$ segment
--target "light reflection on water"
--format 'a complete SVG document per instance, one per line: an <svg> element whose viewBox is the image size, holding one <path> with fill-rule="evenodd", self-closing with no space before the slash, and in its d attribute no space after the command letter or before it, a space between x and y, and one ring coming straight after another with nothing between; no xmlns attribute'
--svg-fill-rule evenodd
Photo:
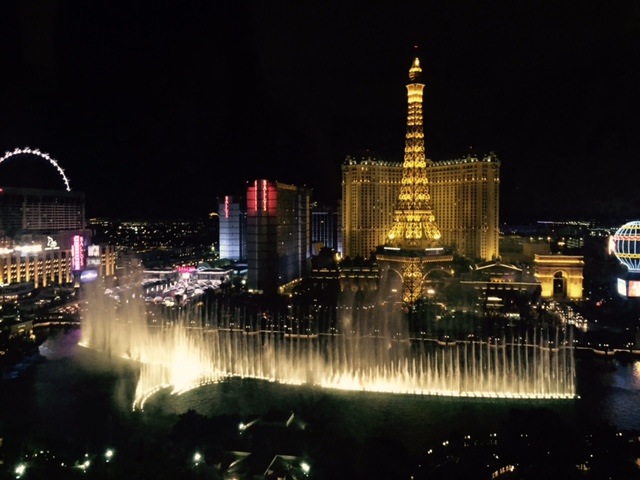
<svg viewBox="0 0 640 480"><path fill-rule="evenodd" d="M71 329L66 332L55 332L53 335L46 338L39 348L40 354L50 360L57 360L63 358L74 356L78 348L78 343L81 337L81 333L80 329Z"/></svg>
<svg viewBox="0 0 640 480"><path fill-rule="evenodd" d="M620 362L614 360L615 364L615 369L611 377L610 392L604 396L604 403L606 420L616 425L629 429L640 430L640 416L638 413L638 407L640 404L640 361L636 360L632 362Z"/></svg>
<svg viewBox="0 0 640 480"><path fill-rule="evenodd" d="M296 412L313 425L322 423L322 429L329 429L338 438L349 438L361 444L372 438L379 437L398 442L414 454L423 453L430 444L455 436L459 438L463 435L493 432L501 429L509 419L512 409L551 409L562 415L572 415L574 400L560 400L543 402L528 400L515 401L482 398L477 399L384 394L380 393L327 390L308 386L296 387L252 380L232 379L224 383L210 385L176 396L161 394L150 401L149 410L155 414L176 414L192 409L203 415L212 416L238 414L242 417L264 414L271 410Z"/></svg>

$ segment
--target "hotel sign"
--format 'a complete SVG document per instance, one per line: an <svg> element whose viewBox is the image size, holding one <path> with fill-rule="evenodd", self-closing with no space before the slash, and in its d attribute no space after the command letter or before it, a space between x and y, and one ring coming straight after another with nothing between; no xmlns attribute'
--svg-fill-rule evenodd
<svg viewBox="0 0 640 480"><path fill-rule="evenodd" d="M77 271L81 270L84 266L84 238L79 235L74 235L72 241L72 248L71 265L73 271Z"/></svg>
<svg viewBox="0 0 640 480"><path fill-rule="evenodd" d="M88 245L87 250L86 267L100 267L101 263L101 254L99 245Z"/></svg>

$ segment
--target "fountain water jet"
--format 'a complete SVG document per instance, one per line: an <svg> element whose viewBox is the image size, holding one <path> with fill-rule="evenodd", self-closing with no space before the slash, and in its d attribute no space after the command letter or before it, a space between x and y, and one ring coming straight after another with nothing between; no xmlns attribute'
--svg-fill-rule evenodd
<svg viewBox="0 0 640 480"><path fill-rule="evenodd" d="M141 410L149 396L163 388L171 388L172 393L178 394L201 385L221 381L230 377L250 378L286 384L308 384L326 388L420 395L530 399L575 398L575 369L571 338L564 338L559 330L533 333L523 338L504 339L498 344L476 340L441 342L434 340L409 338L407 323L400 313L376 302L354 301L350 305L339 308L338 329L327 333L302 327L295 317L285 316L268 322L218 300L205 312L202 305L149 318L140 287L122 290L118 303L105 296L99 283L87 285L87 311L82 320L82 345L140 362L140 372L132 408ZM128 285L142 285L135 275L128 280Z"/></svg>

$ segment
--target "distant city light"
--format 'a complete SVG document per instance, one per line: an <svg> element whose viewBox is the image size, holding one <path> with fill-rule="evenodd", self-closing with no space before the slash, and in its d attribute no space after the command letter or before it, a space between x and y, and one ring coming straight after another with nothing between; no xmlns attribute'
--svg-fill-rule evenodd
<svg viewBox="0 0 640 480"><path fill-rule="evenodd" d="M112 449L107 449L105 453L105 458L106 462L108 462L113 458L114 454L114 450Z"/></svg>

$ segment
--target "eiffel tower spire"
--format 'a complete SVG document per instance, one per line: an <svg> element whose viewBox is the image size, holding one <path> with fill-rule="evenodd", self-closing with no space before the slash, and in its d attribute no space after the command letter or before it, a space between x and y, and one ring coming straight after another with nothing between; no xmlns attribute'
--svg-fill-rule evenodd
<svg viewBox="0 0 640 480"><path fill-rule="evenodd" d="M387 245L403 248L430 248L439 246L440 232L435 220L429 189L426 167L422 105L424 84L419 82L422 71L419 58L415 57L409 70L409 78L411 83L407 84L408 102L408 112L402 182L397 204L394 214L394 224L388 235Z"/></svg>

